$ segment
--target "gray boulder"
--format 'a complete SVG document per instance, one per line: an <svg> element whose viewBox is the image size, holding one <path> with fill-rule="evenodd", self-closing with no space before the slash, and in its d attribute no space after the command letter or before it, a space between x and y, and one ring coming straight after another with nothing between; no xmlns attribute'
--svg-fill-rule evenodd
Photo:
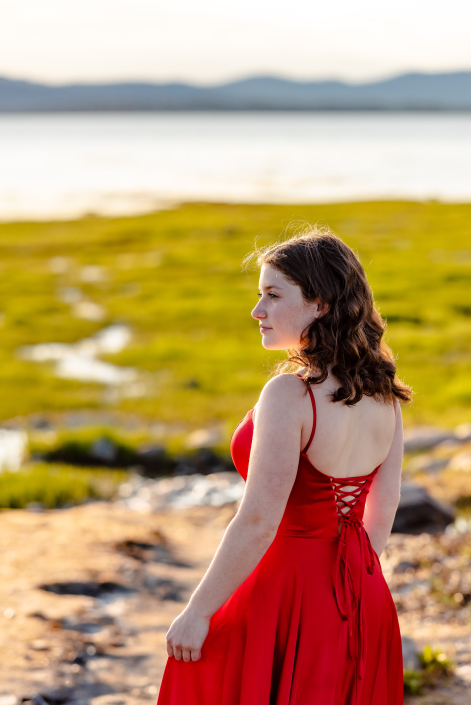
<svg viewBox="0 0 471 705"><path fill-rule="evenodd" d="M435 533L443 530L455 520L452 508L430 496L424 487L411 483L402 483L401 498L392 528L394 533Z"/></svg>
<svg viewBox="0 0 471 705"><path fill-rule="evenodd" d="M404 430L404 452L414 452L430 450L445 441L455 440L456 436L454 432L450 432L439 428L428 426L416 426Z"/></svg>
<svg viewBox="0 0 471 705"><path fill-rule="evenodd" d="M419 671L421 667L418 656L419 650L414 640L410 637L402 636L402 641L403 663L404 670L413 671Z"/></svg>

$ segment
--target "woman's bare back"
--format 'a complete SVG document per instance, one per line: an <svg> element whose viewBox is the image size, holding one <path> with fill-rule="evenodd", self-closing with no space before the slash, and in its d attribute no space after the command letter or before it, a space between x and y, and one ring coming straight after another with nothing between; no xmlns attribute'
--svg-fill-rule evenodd
<svg viewBox="0 0 471 705"><path fill-rule="evenodd" d="M317 413L316 431L307 455L311 463L321 472L327 475L340 478L367 475L386 459L394 437L396 418L394 404L384 402L365 396L356 404L350 407L342 402L332 402L330 394L340 386L338 380L330 375L324 382L311 387L315 398ZM312 410L309 395L303 395L302 399L296 398L303 406L302 416L301 449L307 444L312 426Z"/></svg>

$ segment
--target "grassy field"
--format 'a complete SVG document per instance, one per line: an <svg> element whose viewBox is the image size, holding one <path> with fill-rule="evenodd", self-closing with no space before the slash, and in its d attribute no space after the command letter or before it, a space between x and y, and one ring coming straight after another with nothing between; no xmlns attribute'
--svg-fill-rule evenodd
<svg viewBox="0 0 471 705"><path fill-rule="evenodd" d="M471 205L403 202L375 202L311 206L247 206L194 204L146 216L115 219L89 218L71 222L0 224L0 328L2 339L0 354L0 420L33 413L51 414L60 419L60 411L76 409L104 409L135 414L145 422L182 423L189 429L223 422L228 439L233 426L255 402L270 370L281 354L263 350L257 324L249 315L256 302L258 272L241 273L241 261L256 239L262 244L275 240L292 220L327 224L358 252L368 274L381 314L388 322L387 340L397 355L398 373L415 391L415 402L404 411L405 424L434 423L447 427L471 419ZM135 398L110 399L99 384L84 384L54 378L51 365L21 361L15 352L18 346L52 341L75 342L114 322L126 322L133 330L133 341L122 353L107 358L115 364L137 367L145 373L146 395ZM58 292L68 287L80 288L85 298L104 307L107 315L101 323L76 318ZM83 281L83 266L101 265L102 279L91 284ZM51 271L56 257L68 258L64 272Z"/></svg>
<svg viewBox="0 0 471 705"><path fill-rule="evenodd" d="M12 509L22 508L32 504L38 504L46 508L65 507L83 503L88 500L106 500L114 497L120 482L124 482L129 475L124 471L102 470L83 468L63 464L37 463L32 463L24 466L20 472L5 472L0 475L0 507Z"/></svg>

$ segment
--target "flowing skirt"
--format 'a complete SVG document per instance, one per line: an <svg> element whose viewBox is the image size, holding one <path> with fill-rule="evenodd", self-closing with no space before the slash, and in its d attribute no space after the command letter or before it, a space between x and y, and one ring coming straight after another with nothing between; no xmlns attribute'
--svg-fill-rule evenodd
<svg viewBox="0 0 471 705"><path fill-rule="evenodd" d="M368 573L363 563L359 545L352 542L349 548L348 569L341 565L347 584L342 585L342 601L350 603L350 617L346 620L340 612L334 588L338 540L330 538L309 538L278 535L255 569L232 595L211 618L209 633L203 645L201 660L194 662L177 661L174 657L168 659L158 699L158 705L403 705L403 673L401 640L395 607L376 555L373 575Z"/></svg>

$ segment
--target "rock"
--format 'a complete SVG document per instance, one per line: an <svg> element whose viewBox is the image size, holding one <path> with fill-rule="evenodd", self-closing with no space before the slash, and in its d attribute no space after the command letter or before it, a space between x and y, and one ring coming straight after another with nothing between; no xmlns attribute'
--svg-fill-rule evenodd
<svg viewBox="0 0 471 705"><path fill-rule="evenodd" d="M224 462L214 451L209 448L200 448L192 458L196 468L196 472L203 474L210 474L219 472L223 472L229 468L224 466ZM234 471L234 467L231 461L230 465L230 470Z"/></svg>
<svg viewBox="0 0 471 705"><path fill-rule="evenodd" d="M454 438L447 439L441 442L437 445L435 449L441 451L446 451L453 450L461 446L463 441L456 437L452 437Z"/></svg>
<svg viewBox="0 0 471 705"><path fill-rule="evenodd" d="M221 427L212 427L214 428L200 429L196 430L189 434L186 440L186 445L188 449L207 448L216 445L223 440L223 433Z"/></svg>
<svg viewBox="0 0 471 705"><path fill-rule="evenodd" d="M46 692L42 692L35 695L30 699L37 705L61 705L71 700L73 696L73 689L64 686L50 690Z"/></svg>
<svg viewBox="0 0 471 705"><path fill-rule="evenodd" d="M31 512L40 513L44 512L46 508L45 505L39 502L30 502L25 505L26 510Z"/></svg>
<svg viewBox="0 0 471 705"><path fill-rule="evenodd" d="M392 531L396 533L420 533L424 532L433 533L443 530L454 521L454 515L452 509L431 497L424 487L410 483L403 483L401 491L401 497L398 509L393 524Z"/></svg>
<svg viewBox="0 0 471 705"><path fill-rule="evenodd" d="M179 461L178 461L173 473L175 477L188 475L195 474L197 471L196 465L185 458Z"/></svg>
<svg viewBox="0 0 471 705"><path fill-rule="evenodd" d="M153 575L146 575L142 586L149 591L154 596L163 601L168 600L179 602L183 602L184 600L183 593L186 592L185 587L173 580L159 578Z"/></svg>
<svg viewBox="0 0 471 705"><path fill-rule="evenodd" d="M464 517L458 517L454 523L454 524L447 527L447 532L450 536L460 534L466 534L471 531L471 518L467 519Z"/></svg>
<svg viewBox="0 0 471 705"><path fill-rule="evenodd" d="M134 589L120 584L113 581L104 581L100 582L92 581L72 581L68 582L62 582L48 583L39 585L40 589L59 595L83 595L91 597L101 597L112 593L125 595L136 591Z"/></svg>
<svg viewBox="0 0 471 705"><path fill-rule="evenodd" d="M156 477L172 473L175 467L175 462L168 456L165 447L158 445L142 445L138 450L136 458L136 464L142 468L142 474L148 477Z"/></svg>
<svg viewBox="0 0 471 705"><path fill-rule="evenodd" d="M67 304L72 305L77 304L82 298L82 293L80 289L76 287L65 287L57 290L56 294L56 298L60 301Z"/></svg>
<svg viewBox="0 0 471 705"><path fill-rule="evenodd" d="M396 573L402 573L415 571L421 565L417 562L405 560L400 562L394 567L393 572Z"/></svg>
<svg viewBox="0 0 471 705"><path fill-rule="evenodd" d="M420 671L421 667L418 656L419 652L417 645L411 637L402 636L403 665L404 670Z"/></svg>
<svg viewBox="0 0 471 705"><path fill-rule="evenodd" d="M404 452L413 452L429 450L446 440L456 439L455 433L446 431L437 427L423 426L417 426L404 430Z"/></svg>
<svg viewBox="0 0 471 705"><path fill-rule="evenodd" d="M129 556L142 563L148 563L155 562L182 567L189 567L185 564L175 558L171 550L166 544L166 539L162 540L159 536L158 543L152 543L136 541L129 539L115 543L115 549L124 555Z"/></svg>
<svg viewBox="0 0 471 705"><path fill-rule="evenodd" d="M52 273L57 274L62 274L68 271L71 264L69 258L62 256L54 256L49 259L48 262L49 269Z"/></svg>
<svg viewBox="0 0 471 705"><path fill-rule="evenodd" d="M449 464L449 469L454 470L470 472L471 470L471 449L457 453L452 459Z"/></svg>
<svg viewBox="0 0 471 705"><path fill-rule="evenodd" d="M117 693L110 695L106 695L93 698L91 700L87 701L86 705L142 705L142 699L134 697L128 693Z"/></svg>
<svg viewBox="0 0 471 705"><path fill-rule="evenodd" d="M200 384L197 378L191 378L185 382L185 387L188 389L196 389L200 387Z"/></svg>
<svg viewBox="0 0 471 705"><path fill-rule="evenodd" d="M18 471L26 457L28 446L28 438L26 432L22 429L14 429L0 428L0 472L4 470Z"/></svg>
<svg viewBox="0 0 471 705"><path fill-rule="evenodd" d="M44 640L38 639L36 640L35 640L29 644L30 648L36 651L45 651L49 650L50 646L48 642Z"/></svg>
<svg viewBox="0 0 471 705"><path fill-rule="evenodd" d="M88 705L92 702L99 702L104 697L108 697L112 692L114 695L114 688L104 683L97 682L93 683L82 683L78 693L76 688L62 687L36 695L31 699L32 705L65 705L66 703L72 705Z"/></svg>
<svg viewBox="0 0 471 705"><path fill-rule="evenodd" d="M17 705L18 703L18 698L14 695L0 695L0 705Z"/></svg>
<svg viewBox="0 0 471 705"><path fill-rule="evenodd" d="M98 265L85 265L80 269L79 274L81 281L86 283L93 284L104 282L107 277L107 273L106 269L102 266Z"/></svg>
<svg viewBox="0 0 471 705"><path fill-rule="evenodd" d="M196 473L157 480L147 480L141 483L125 483L124 491L118 491L121 497L120 504L139 512L149 512L169 507L174 507L179 509L204 505L219 506L239 501L243 496L245 484L237 472L225 471L206 475Z"/></svg>
<svg viewBox="0 0 471 705"><path fill-rule="evenodd" d="M102 461L106 463L115 464L117 457L117 450L115 444L107 438L99 438L94 441L91 447L90 452L92 458Z"/></svg>
<svg viewBox="0 0 471 705"><path fill-rule="evenodd" d="M415 458L410 462L409 467L410 471L436 472L442 469L448 465L449 461L447 458L436 458L425 455L422 455Z"/></svg>
<svg viewBox="0 0 471 705"><path fill-rule="evenodd" d="M92 321L102 321L106 316L106 310L100 305L92 301L82 300L77 303L73 308L73 315L77 317Z"/></svg>
<svg viewBox="0 0 471 705"><path fill-rule="evenodd" d="M456 438L462 442L466 442L471 441L471 423L463 423L455 428L455 434Z"/></svg>
<svg viewBox="0 0 471 705"><path fill-rule="evenodd" d="M35 429L43 430L48 431L52 430L52 425L49 419L45 417L36 415L32 415L30 422L31 427Z"/></svg>

